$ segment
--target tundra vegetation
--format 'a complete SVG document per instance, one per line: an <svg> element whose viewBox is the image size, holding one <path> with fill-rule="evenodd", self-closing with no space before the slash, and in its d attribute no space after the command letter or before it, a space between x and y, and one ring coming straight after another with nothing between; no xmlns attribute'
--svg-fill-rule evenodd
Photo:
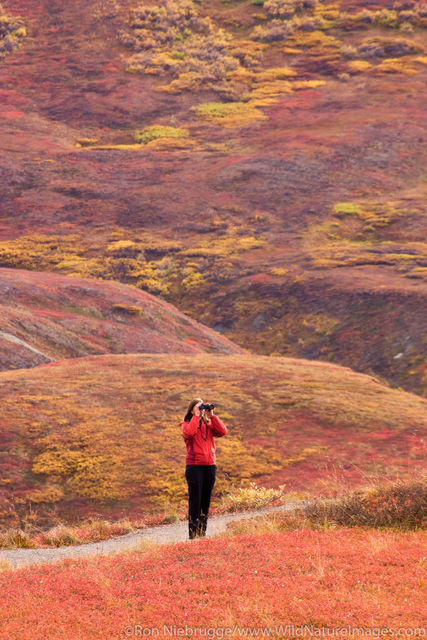
<svg viewBox="0 0 427 640"><path fill-rule="evenodd" d="M145 524L170 518L172 514L184 519L187 507L187 488L182 465L185 448L179 424L183 418L176 411L188 403L188 388L198 389L202 397L208 393L230 433L216 441L220 464L212 512L230 511L321 496L339 497L345 488L354 489L369 484L422 478L423 463L423 432L425 428L425 400L407 392L389 388L373 378L330 363L248 354L202 354L203 368L192 354L143 354L111 354L63 360L27 370L4 371L0 374L2 411L0 426L8 453L2 460L0 517L3 527L21 530L32 536L65 524L78 526L99 516L127 528L128 521ZM19 413L15 408L19 394Z"/></svg>
<svg viewBox="0 0 427 640"><path fill-rule="evenodd" d="M116 637L132 624L161 628L164 623L222 627L272 625L283 620L316 627L422 628L425 563L425 401L401 388L427 393L422 287L426 280L425 203L421 132L426 65L426 7L413 0L396 0L385 7L312 0L214 0L205 3L98 0L93 3L29 2L14 4L35 22L34 39L15 33L27 26L3 11L2 96L8 106L0 115L2 196L0 266L67 275L119 281L160 296L258 354L175 353L89 355L1 373L0 544L3 548L58 546L100 540L154 524L185 521L188 497L183 466L185 451L179 425L190 387L216 403L230 433L217 443L219 466L212 515L312 498L306 508L236 523L221 537L162 547L149 542L118 556L13 571L0 560L1 628L7 638ZM186 349L211 348L210 337L188 334L172 309L156 311L128 293L70 303L70 310L45 307L59 294L52 288L21 316L17 337L36 325L36 318L54 318L67 340L73 311L87 318L84 349L110 342L111 352L122 347L103 326L162 326L156 347L164 345L164 329ZM2 298L2 319L13 313Z"/></svg>
<svg viewBox="0 0 427 640"><path fill-rule="evenodd" d="M246 522L247 528L237 528L224 535L168 545L143 543L115 556L68 560L54 564L13 571L5 563L0 574L0 588L3 594L0 621L9 637L18 636L26 640L45 637L45 628L52 628L51 638L71 637L78 626L80 637L95 638L103 634L113 638L118 629L168 629L198 629L201 636L209 629L240 629L243 633L257 627L273 629L285 636L292 629L313 628L316 633L325 628L386 629L423 629L423 588L426 533L418 527L412 529L353 525L352 521L344 525L323 521L313 526L309 520L292 522L292 516L282 521L277 517L257 525ZM425 504L425 492L414 484L395 489L371 488L369 497L358 503L374 516L385 511L376 498L390 497L393 501L392 511L418 513L417 505ZM342 505L337 501L334 512L339 513Z"/></svg>
<svg viewBox="0 0 427 640"><path fill-rule="evenodd" d="M419 96L427 61L424 45L426 21L425 6L412 0L394 1L389 8L368 9L322 0L278 0L205 3L173 0L140 4L101 0L94 9L93 28L107 25L119 55L107 68L121 69L129 88L134 81L156 105L143 118L127 118L126 125L102 128L77 126L71 137L72 154L83 176L62 165L62 155L45 159L35 153L30 167L18 169L15 203L13 191L4 208L22 217L19 234L5 232L0 242L0 266L118 280L162 297L243 346L249 342L258 353L295 355L342 362L382 376L398 386L425 394L427 381L422 338L408 324L405 287L426 282L425 199L421 181L408 199L402 192L398 172L410 176L408 184L421 174L415 156L422 113L410 106L397 136L394 121L383 109L395 96ZM370 286L384 315L377 317L387 336L376 336L368 303L364 325L355 322L355 298L348 289L342 306L332 301L322 309L313 304L301 314L301 298L308 304L310 279L321 273L337 282L353 269L358 287L364 287L364 270L377 269ZM398 278L403 294L391 314L383 298L382 273L389 273L392 290ZM25 223L26 209L43 193L51 213L34 203L30 225ZM384 140L377 140L376 121L387 122ZM351 202L359 210L344 214L333 208ZM153 182L142 177L149 166L157 174ZM38 173L43 166L47 184L39 188ZM421 325L423 305L414 305ZM227 297L230 284L236 285L237 293ZM388 177L387 196L379 187ZM365 94L361 86L364 80L371 89ZM217 319L222 304L228 311ZM172 215L184 223L173 226ZM352 97L347 105L346 82ZM283 239L291 227L293 236ZM366 343L369 356L361 352Z"/></svg>

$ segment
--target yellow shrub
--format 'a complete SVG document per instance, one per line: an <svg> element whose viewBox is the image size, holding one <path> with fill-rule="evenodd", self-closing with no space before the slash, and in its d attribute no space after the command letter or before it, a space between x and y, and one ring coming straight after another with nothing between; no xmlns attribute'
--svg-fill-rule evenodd
<svg viewBox="0 0 427 640"><path fill-rule="evenodd" d="M282 49L283 52L289 54L300 54L301 52L301 50L294 47L284 46Z"/></svg>
<svg viewBox="0 0 427 640"><path fill-rule="evenodd" d="M422 256L413 255L413 254L394 253L390 253L388 254L384 254L384 259L388 260L397 261L402 260L400 261L414 260L418 258L422 258Z"/></svg>
<svg viewBox="0 0 427 640"><path fill-rule="evenodd" d="M285 79L297 75L296 71L290 68L286 67L273 67L260 72L256 74L256 81L261 82L281 79Z"/></svg>
<svg viewBox="0 0 427 640"><path fill-rule="evenodd" d="M351 71L364 71L372 67L372 64L367 61L361 60L352 60L347 63L348 69Z"/></svg>
<svg viewBox="0 0 427 640"><path fill-rule="evenodd" d="M273 268L269 270L272 275L280 276L285 275L288 273L289 269L277 268Z"/></svg>
<svg viewBox="0 0 427 640"><path fill-rule="evenodd" d="M113 455L104 456L98 455L91 455L80 460L76 466L75 471L72 476L68 478L67 483L68 487L80 495L95 500L102 502L113 499L120 498L122 496L119 485L119 473L120 465L116 465L119 461L118 457ZM118 466L118 470L115 474L115 466Z"/></svg>
<svg viewBox="0 0 427 640"><path fill-rule="evenodd" d="M98 142L98 138L88 138L82 137L84 138L78 138L76 141L76 145L81 147L85 147L93 145L97 143Z"/></svg>
<svg viewBox="0 0 427 640"><path fill-rule="evenodd" d="M314 88L320 86L326 85L326 81L320 80L307 80L305 81L294 81L290 83L292 89L299 89Z"/></svg>
<svg viewBox="0 0 427 640"><path fill-rule="evenodd" d="M197 272L195 273L193 272L188 275L182 282L183 287L186 289L197 287L205 283L205 281L202 274L201 274Z"/></svg>
<svg viewBox="0 0 427 640"><path fill-rule="evenodd" d="M277 81L266 82L252 91L250 94L250 105L256 107L267 106L274 103L280 95L293 93L290 82L288 81L277 80Z"/></svg>
<svg viewBox="0 0 427 640"><path fill-rule="evenodd" d="M219 124L225 127L234 127L245 126L255 121L268 119L267 117L254 106L250 104L242 102L218 103L220 102L207 102L191 108L196 114L199 117L215 124Z"/></svg>
<svg viewBox="0 0 427 640"><path fill-rule="evenodd" d="M65 449L59 449L55 447L43 452L36 456L31 469L33 473L37 474L56 475L60 476L71 473L72 471L83 458L82 452Z"/></svg>
<svg viewBox="0 0 427 640"><path fill-rule="evenodd" d="M248 487L239 488L233 492L229 492L222 500L221 507L228 512L249 510L262 508L267 506L279 498L283 498L285 485L280 485L280 489L258 487L255 482L250 482Z"/></svg>
<svg viewBox="0 0 427 640"><path fill-rule="evenodd" d="M130 240L121 240L115 241L106 246L106 251L109 252L115 252L115 251L129 248L134 247L136 246L134 241Z"/></svg>
<svg viewBox="0 0 427 640"><path fill-rule="evenodd" d="M410 66L410 62L399 58L387 58L382 61L375 69L375 71L390 73L402 73L408 75L413 75L419 72Z"/></svg>
<svg viewBox="0 0 427 640"><path fill-rule="evenodd" d="M334 37L326 34L318 30L310 32L303 32L299 31L289 36L288 41L295 45L307 48L316 47L329 47L340 48L342 43Z"/></svg>
<svg viewBox="0 0 427 640"><path fill-rule="evenodd" d="M139 280L134 285L142 289L154 294L167 295L169 292L169 288L167 284L157 279L151 278L143 278Z"/></svg>
<svg viewBox="0 0 427 640"><path fill-rule="evenodd" d="M358 215L361 211L361 207L359 204L351 202L339 202L334 205L332 209L335 215L354 215L354 214Z"/></svg>
<svg viewBox="0 0 427 640"><path fill-rule="evenodd" d="M189 131L185 128L176 128L171 126L157 125L152 125L147 127L146 127L141 131L137 131L134 136L136 141L141 143L146 144L154 140L165 138L189 138Z"/></svg>
<svg viewBox="0 0 427 640"><path fill-rule="evenodd" d="M136 144L113 144L97 145L93 145L87 148L93 150L129 150L140 151L144 147L140 144L134 143Z"/></svg>
<svg viewBox="0 0 427 640"><path fill-rule="evenodd" d="M52 503L56 502L60 500L64 497L64 493L61 487L57 486L50 485L37 490L35 490L26 496L31 502L38 503Z"/></svg>

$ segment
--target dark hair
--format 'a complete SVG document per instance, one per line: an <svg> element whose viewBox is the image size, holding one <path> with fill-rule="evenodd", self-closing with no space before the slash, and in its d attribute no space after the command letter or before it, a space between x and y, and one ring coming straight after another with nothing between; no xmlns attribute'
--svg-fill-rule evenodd
<svg viewBox="0 0 427 640"><path fill-rule="evenodd" d="M187 422L190 421L193 416L192 410L197 403L202 401L202 399L200 398L196 398L192 400L189 405L185 416L183 420Z"/></svg>

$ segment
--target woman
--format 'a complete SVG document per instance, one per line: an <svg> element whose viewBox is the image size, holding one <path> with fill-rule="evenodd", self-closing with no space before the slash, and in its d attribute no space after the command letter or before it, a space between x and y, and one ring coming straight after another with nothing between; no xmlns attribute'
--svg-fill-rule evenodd
<svg viewBox="0 0 427 640"><path fill-rule="evenodd" d="M228 433L228 429L213 411L199 408L203 402L201 398L195 398L189 405L184 421L180 423L184 440L187 448L185 476L187 480L189 493L189 538L193 539L197 536L201 537L206 535L207 520L212 490L215 482L216 472L216 448L213 437L222 437Z"/></svg>

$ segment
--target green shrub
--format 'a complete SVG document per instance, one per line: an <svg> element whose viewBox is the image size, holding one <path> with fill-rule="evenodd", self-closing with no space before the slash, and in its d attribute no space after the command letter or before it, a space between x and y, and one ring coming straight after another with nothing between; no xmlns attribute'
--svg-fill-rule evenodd
<svg viewBox="0 0 427 640"><path fill-rule="evenodd" d="M230 102L226 103L214 102L207 102L191 108L195 112L197 116L212 122L215 124L220 124L226 127L240 126L244 126L254 121L267 118L264 114L251 103L239 102Z"/></svg>
<svg viewBox="0 0 427 640"><path fill-rule="evenodd" d="M170 126L154 125L145 128L141 131L137 131L134 136L135 141L139 143L146 144L154 140L162 138L185 138L189 137L189 131L184 128L177 128Z"/></svg>
<svg viewBox="0 0 427 640"><path fill-rule="evenodd" d="M336 203L333 207L333 211L335 215L339 216L344 215L356 215L360 212L361 208L357 203L349 202L342 202Z"/></svg>

